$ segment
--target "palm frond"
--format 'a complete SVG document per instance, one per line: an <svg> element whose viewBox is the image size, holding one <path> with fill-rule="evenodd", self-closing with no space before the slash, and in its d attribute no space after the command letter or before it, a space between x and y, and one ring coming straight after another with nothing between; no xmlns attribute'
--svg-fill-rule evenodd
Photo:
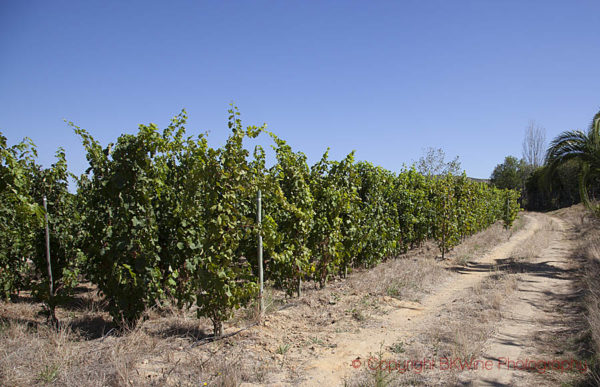
<svg viewBox="0 0 600 387"><path fill-rule="evenodd" d="M559 166L570 160L578 160L581 166L581 170L579 178L579 186L581 199L587 207L591 208L591 204L587 195L587 178L590 172L595 173L600 170L600 110L594 117L588 129L587 133L577 130L565 131L560 134L551 142L546 154L546 166L543 178L548 179L554 173Z"/></svg>
<svg viewBox="0 0 600 387"><path fill-rule="evenodd" d="M568 160L581 157L585 152L589 139L586 133L578 130L566 131L557 136L550 144L546 154L546 163L550 166L560 164Z"/></svg>
<svg viewBox="0 0 600 387"><path fill-rule="evenodd" d="M600 110L594 117L591 123L590 124L588 131L588 136L593 144L596 151L600 151Z"/></svg>

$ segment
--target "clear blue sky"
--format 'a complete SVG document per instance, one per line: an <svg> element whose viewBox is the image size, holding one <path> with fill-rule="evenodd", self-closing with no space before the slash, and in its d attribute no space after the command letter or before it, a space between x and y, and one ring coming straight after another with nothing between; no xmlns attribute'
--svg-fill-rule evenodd
<svg viewBox="0 0 600 387"><path fill-rule="evenodd" d="M239 105L245 125L267 123L269 128L307 154L311 163L317 161L328 145L337 160L355 148L359 160L367 160L395 171L421 157L424 147L442 147L450 158L458 155L469 176L485 178L509 153L520 157L523 132L530 119L546 127L548 139L566 129L585 128L600 106L600 1L508 1L504 0L448 1L155 1L0 1L0 128L11 144L28 135L38 146L41 163L49 165L58 146L65 147L71 171L82 173L87 165L81 144L62 118L74 121L105 144L124 132L135 132L139 123L154 122L162 127L184 107L190 116L188 131L193 134L210 130L210 144L221 145L228 132L226 125L228 103Z"/></svg>

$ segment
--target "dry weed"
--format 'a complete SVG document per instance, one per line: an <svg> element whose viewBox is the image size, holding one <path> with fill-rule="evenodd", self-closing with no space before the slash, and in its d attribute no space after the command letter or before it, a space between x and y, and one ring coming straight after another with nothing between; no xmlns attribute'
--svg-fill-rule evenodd
<svg viewBox="0 0 600 387"><path fill-rule="evenodd" d="M471 236L465 239L465 241L453 249L448 256L450 260L453 264L463 266L483 255L492 248L505 241L514 233L518 230L524 227L527 222L526 217L520 216L515 222L511 229L507 230L503 227L502 222L496 222L487 229Z"/></svg>
<svg viewBox="0 0 600 387"><path fill-rule="evenodd" d="M590 363L595 364L590 375L590 383L600 385L600 276L600 220L592 218L585 222L581 221L578 226L582 236L579 242L579 254L583 261L583 271L582 285L584 290L583 305L585 306L587 313L586 321L591 343L590 354Z"/></svg>
<svg viewBox="0 0 600 387"><path fill-rule="evenodd" d="M281 383L273 375L281 375L284 367L287 382L294 383L299 376L297 366L317 347L332 347L336 333L353 331L368 323L371 315L388 311L382 297L393 297L416 302L456 274L448 269L448 262L436 260L437 250L431 242L421 247L369 270L356 270L345 280L333 280L324 290L311 283L305 284L303 298L289 300L283 291L267 286L265 294L266 314L259 327L247 330L232 338L210 343L204 340L211 335L210 321L196 318L193 310L181 311L168 302L145 313L146 320L125 332L117 333L110 321L103 298L89 285L82 286L72 303L57 310L63 326L58 330L49 329L38 314L41 306L23 294L16 303L0 303L0 385L22 386L51 384L65 386L179 385L183 386L212 385L236 386L242 383ZM500 224L466 240L457 250L469 251L471 259L507 237ZM228 333L242 329L259 321L257 304L238 311L226 327ZM464 327L448 325L448 329L457 333L449 343L448 351L467 355L476 350L470 343ZM419 347L409 343L401 343L407 354ZM495 310L495 305L487 305L488 309ZM282 343L290 345L283 349Z"/></svg>
<svg viewBox="0 0 600 387"><path fill-rule="evenodd" d="M549 241L546 232L539 231L514 251L509 259L498 263L491 274L448 305L435 317L429 320L418 335L402 343L400 355L393 355L397 359L438 359L442 358L471 360L480 357L485 343L502 317L503 308L518 287L519 276L518 263L524 265L535 257ZM366 370L359 374L358 379L347 384L354 386L365 385L373 386L380 385L459 385L459 371L441 371L439 367L419 373L412 372L398 373L381 383L380 375ZM488 230L470 238L463 245L456 249L451 256L455 264L460 264L462 260L467 261L476 260L476 255L484 254L486 250L506 240L515 231L505 230L498 224ZM555 226L543 223L541 229L546 230ZM517 227L523 227L526 221L522 217Z"/></svg>

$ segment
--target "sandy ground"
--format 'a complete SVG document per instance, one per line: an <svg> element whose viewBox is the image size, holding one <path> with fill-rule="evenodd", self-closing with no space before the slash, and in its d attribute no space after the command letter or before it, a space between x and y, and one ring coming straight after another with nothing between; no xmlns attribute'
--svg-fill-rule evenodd
<svg viewBox="0 0 600 387"><path fill-rule="evenodd" d="M373 316L367 327L334 335L326 348L318 347L311 353L311 360L305 361L297 371L296 384L304 386L328 386L343 385L357 376L361 370L382 367L381 363L376 364L375 353L383 359L395 356L385 349L396 342L406 342L418 334L426 333L434 320L455 302L469 302L463 298L468 289L472 288L497 271L498 267L512 259L512 253L530 239L536 232L543 233L550 243L537 252L536 257L519 264L521 273L516 290L503 304L501 320L496 323L493 335L483 344L484 351L470 360L466 370L459 373L453 384L483 386L542 385L553 385L557 381L545 379L546 374L534 369L538 363L530 363L528 371L522 361L566 360L559 357L550 358L535 348L534 337L540 330L549 329L561 319L560 313L550 307L572 291L569 277L560 274L567 270L574 245L570 238L569 226L559 218L537 213L524 215L527 219L526 227L516 233L507 241L498 245L482 257L474 260L457 272L461 275L452 278L420 302L401 301L391 298L394 309L389 313ZM423 359L432 362L433 367L454 371L465 366L452 363L452 359L432 358ZM286 385L284 374L271 380L273 385ZM477 366L476 370L468 369Z"/></svg>
<svg viewBox="0 0 600 387"><path fill-rule="evenodd" d="M57 333L47 328L37 312L42 306L23 295L21 302L0 304L0 383L17 386L33 385L96 386L113 385L190 386L205 385L228 386L333 386L460 385L465 386L560 385L573 379L577 364L571 363L569 370L540 371L538 361L569 360L575 357L566 349L577 310L573 301L574 250L579 236L567 221L554 214L525 213L514 230L505 231L499 223L468 239L454 250L451 259L440 261L434 245L428 244L370 269L355 270L347 279L335 279L323 289L307 283L303 297L290 299L272 288L267 313L260 322L251 307L239 311L225 327L228 338L210 342L210 321L195 318L192 311L167 310L150 312L149 318L125 335L114 335L103 302L91 288L82 293L73 307L60 309L59 316L67 328ZM522 369L525 360L536 361L537 369ZM57 344L63 348L60 359L55 357Z"/></svg>
<svg viewBox="0 0 600 387"><path fill-rule="evenodd" d="M326 385L337 385L352 373L352 368L358 368L359 362L368 361L369 356L378 352L382 346L390 345L400 339L405 340L415 332L431 316L460 296L465 290L481 280L491 272L487 267L496 260L504 258L517 246L533 234L539 225L536 218L532 217L527 228L512 237L509 241L498 246L478 261L478 265L472 265L461 271L461 275L434 293L425 298L422 303L398 302L396 310L378 320L373 328L355 333L339 335L336 350L320 354L318 359L307 366L306 379L302 384L307 386Z"/></svg>
<svg viewBox="0 0 600 387"><path fill-rule="evenodd" d="M473 385L482 386L557 385L557 381L546 377L549 368L559 372L583 372L587 369L586 365L568 357L562 356L562 351L547 353L536 345L535 338L542 332L551 334L555 331L563 328L564 310L560 310L561 301L573 295L572 277L568 274L572 266L570 260L576 245L569 225L558 217L552 217L550 230L543 231L551 234L550 243L537 257L526 263L516 292L512 297L493 336L486 341L482 359L491 361L491 369L467 372L462 380L471 381Z"/></svg>

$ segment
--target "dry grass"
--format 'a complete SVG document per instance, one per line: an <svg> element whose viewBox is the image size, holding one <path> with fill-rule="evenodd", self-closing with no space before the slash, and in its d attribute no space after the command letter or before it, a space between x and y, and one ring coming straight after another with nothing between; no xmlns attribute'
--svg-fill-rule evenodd
<svg viewBox="0 0 600 387"><path fill-rule="evenodd" d="M510 259L496 265L492 274L468 290L434 317L426 321L419 334L402 342L395 343L379 353L373 355L389 360L432 359L474 359L480 357L484 344L501 318L504 305L517 288L519 277L518 262L524 263L537 257L537 253L547 246L550 237L543 231L556 227L549 222L541 225L540 230L523 244L514 250ZM353 386L460 385L459 370L440 370L439 366L419 372L383 372L364 370L359 373L356 379L347 381L346 385ZM460 257L466 256L464 264L474 260L508 238L518 230L505 230L501 224L496 224L487 230L469 238L450 255L451 263L461 264ZM514 225L519 229L525 226L526 220L522 218ZM457 302L461 300L468 300L468 302Z"/></svg>
<svg viewBox="0 0 600 387"><path fill-rule="evenodd" d="M472 359L479 358L483 345L494 330L495 323L501 319L502 315L501 309L503 304L516 288L518 280L516 274L499 272L491 275L464 294L463 298L470 302L453 302L444 309L434 318L428 320L420 333L404 342L396 343L378 354L370 355L386 360L396 361L445 358L452 359ZM440 363L431 369L424 369L420 372L411 371L404 373L395 371L387 372L370 371L366 369L360 372L355 379L346 382L348 386L363 386L452 385L459 385L458 370L440 370Z"/></svg>
<svg viewBox="0 0 600 387"><path fill-rule="evenodd" d="M81 319L65 320L61 328L55 329L35 319L24 320L4 317L0 326L0 381L3 386L22 386L45 385L68 386L113 386L142 385L161 386L165 385L198 386L205 382L210 385L235 386L244 381L259 383L270 370L266 360L247 352L239 342L228 340L202 345L195 344L207 334L199 328L199 321L188 316L158 316L155 312L152 317L135 328L116 335L112 333L91 340L76 323ZM11 315L18 311L20 315L31 316L32 304L15 305L2 303L2 307L12 307Z"/></svg>
<svg viewBox="0 0 600 387"><path fill-rule="evenodd" d="M439 252L433 242L428 242L421 248L384 263L358 276L353 277L349 282L355 290L365 293L382 296L389 296L403 300L418 301L445 282L451 280L454 276L453 272L447 269L457 265L463 266L482 257L486 253L499 244L506 241L512 234L524 227L527 221L524 217L520 216L511 230L506 230L501 222L497 222L488 228L467 238L450 252L446 261L440 262L437 256Z"/></svg>
<svg viewBox="0 0 600 387"><path fill-rule="evenodd" d="M451 262L456 265L464 266L481 256L495 246L505 241L516 232L523 228L527 221L523 216L519 216L509 231L505 229L502 222L496 222L487 229L469 237L462 243L451 251L448 257Z"/></svg>
<svg viewBox="0 0 600 387"><path fill-rule="evenodd" d="M126 332L115 333L105 303L92 286L82 286L71 303L56 310L63 326L58 330L50 329L38 312L42 307L24 293L15 304L0 302L0 385L12 386L50 385L71 386L179 385L183 386L212 385L237 386L241 383L297 383L299 367L319 349L334 347L337 334L367 327L373 314L384 314L393 308L384 299L390 297L417 302L457 274L450 269L453 262L436 260L438 251L431 242L402 256L389 260L370 270L356 270L345 280L333 280L324 290L311 283L305 284L303 297L299 299L286 299L285 292L266 286L267 313L261 324L227 339L215 342L205 342L212 332L210 320L196 318L193 310L181 311L167 305L147 311L145 320ZM457 250L470 252L472 260L509 236L500 224L466 240ZM252 305L239 311L225 327L227 333L236 332L258 321L257 305ZM441 350L465 353L472 351L465 339L457 336ZM438 342L445 334L438 331ZM395 350L402 350L404 344L400 343Z"/></svg>
<svg viewBox="0 0 600 387"><path fill-rule="evenodd" d="M511 253L511 257L515 262L524 261L530 261L538 257L540 253L546 248L555 237L555 236L552 232L560 230L557 222L547 217L539 217L537 222L540 222L539 227L527 241L516 248Z"/></svg>
<svg viewBox="0 0 600 387"><path fill-rule="evenodd" d="M141 353L153 346L152 341L135 334L129 334L120 340L109 339L93 346L88 346L81 336L74 332L68 327L55 330L43 324L31 326L16 322L4 322L0 338L3 343L0 352L1 364L0 373L3 385L21 386L50 384L67 386L86 385L125 385L129 382L132 363L137 353Z"/></svg>
<svg viewBox="0 0 600 387"><path fill-rule="evenodd" d="M575 359L589 365L592 372L586 374L547 372L542 379L538 374L529 374L526 381L530 384L577 386L600 386L600 370L593 364L598 364L600 347L597 343L600 339L600 311L597 306L600 301L600 287L597 282L600 277L600 256L597 248L600 241L600 222L596 219L581 205L558 210L550 213L566 221L565 228L569 241L570 259L564 263L556 273L563 279L570 279L570 289L566 292L558 290L546 304L538 306L545 311L547 317L539 322L541 327L533 336L531 352L549 358L561 357L567 359ZM557 222L543 226L549 231L558 230ZM522 253L527 255L527 249L522 249Z"/></svg>
<svg viewBox="0 0 600 387"><path fill-rule="evenodd" d="M536 259L553 238L553 234L546 231L558 231L558 224L544 217L537 220L541 222L539 229L525 242L512 251L509 258L498 262L493 268L494 272L441 310L435 317L428 319L419 334L403 342L395 343L378 355L384 359L399 360L422 359L480 359L483 350L483 346L503 317L503 311L511 297L517 289L521 273L529 268L530 262ZM460 385L464 382L459 379L460 371L456 369L452 371L441 370L439 366L432 369L425 369L421 372L390 373L365 370L361 371L356 379L346 383L350 386ZM467 244L458 247L450 257L455 263L459 263L456 259L464 254L468 255L467 261L477 260L476 256L482 254L488 249L504 241L519 229L524 227L526 220L523 218L515 224L517 230L505 230L498 224L481 235L476 235L467 240Z"/></svg>
<svg viewBox="0 0 600 387"><path fill-rule="evenodd" d="M432 243L428 243L422 248L408 253L383 263L370 270L357 273L349 278L348 284L353 291L374 296L387 296L410 301L419 301L435 287L449 278L446 268L435 257L436 251Z"/></svg>
<svg viewBox="0 0 600 387"><path fill-rule="evenodd" d="M589 363L593 365L586 381L581 384L594 385L600 385L600 219L594 217L582 206L578 206L578 211L567 212L562 214L564 218L570 221L579 234L577 254L581 264L579 285L583 293L580 298L580 302L585 311L584 325L573 339L579 353L588 359Z"/></svg>

